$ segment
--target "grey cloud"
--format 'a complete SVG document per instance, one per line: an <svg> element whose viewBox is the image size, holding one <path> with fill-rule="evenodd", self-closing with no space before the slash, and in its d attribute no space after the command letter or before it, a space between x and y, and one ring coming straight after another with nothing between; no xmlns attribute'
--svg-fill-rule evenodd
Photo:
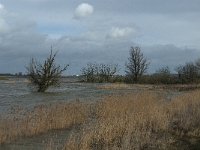
<svg viewBox="0 0 200 150"><path fill-rule="evenodd" d="M33 22L28 20L28 19L21 17L16 14L11 13L6 10L6 13L0 15L0 18L4 19L6 23L7 30L4 30L4 32L0 32L0 72L14 72L22 70L24 70L25 62L29 61L30 57L35 55L36 54L41 55L39 56L44 56L46 48L47 42L48 41L46 36L41 34L36 31L36 24Z"/></svg>
<svg viewBox="0 0 200 150"><path fill-rule="evenodd" d="M95 7L95 11L98 13L105 14L105 17L109 13L117 15L125 15L138 13L157 14L170 14L183 13L200 12L199 5L200 5L200 1L198 0L191 0L193 1L185 0L169 0L165 1L161 0L128 0L124 1L118 0L93 0L95 1L86 0L85 3L89 3ZM67 12L65 13L73 12L76 7L84 1L80 0L73 1L69 0L58 0L60 1L54 0L18 0L13 6L13 0L1 0L3 4L8 5L11 10L15 10L20 13L24 13L25 12L31 14L30 9L35 15L38 11L41 15L42 13L47 11L53 15L54 14Z"/></svg>
<svg viewBox="0 0 200 150"><path fill-rule="evenodd" d="M69 0L47 0L19 0L14 3L13 0L2 0L2 2L9 11L16 13L4 14L3 18L9 30L4 33L0 31L0 72L12 72L25 71L24 67L31 57L35 57L40 60L44 59L49 54L51 44L59 52L57 58L58 63L65 64L69 62L70 66L67 73L72 74L80 73L80 69L88 62L94 62L117 63L121 66L121 73L124 73L124 65L128 57L130 46L140 44L145 55L151 61L150 70L151 73L160 67L168 65L173 69L176 65L184 63L187 61L192 61L200 56L199 43L200 38L198 30L200 23L198 19L200 15L200 0L187 1L189 0L171 0L167 1L155 0L128 0L124 1L118 0L97 0L91 1L87 0L83 2L90 3L95 7L95 13L88 18L83 20L73 20L74 10L78 5L82 3L82 0L73 1ZM66 34L57 39L53 39L38 29L41 24L48 27L53 24L59 26L66 26L70 24L71 27L77 26L84 29L74 35ZM130 30L123 30L128 27L136 31L136 33L128 34ZM196 48L184 48L183 45L193 46ZM111 33L112 27L119 28ZM115 37L122 37L128 35L126 38L112 38ZM106 38L109 34L110 38ZM165 45L169 43L172 45Z"/></svg>
<svg viewBox="0 0 200 150"><path fill-rule="evenodd" d="M66 72L69 74L79 74L82 67L88 63L91 62L118 63L121 68L121 73L124 73L124 65L127 60L129 53L130 46L138 45L130 41L124 40L114 40L108 39L100 42L100 45L97 41L85 38L65 37L58 39L51 40L44 36L37 33L29 33L33 36L31 36L19 33L14 36L10 36L10 39L8 40L6 45L0 44L0 72L8 72L25 71L24 65L27 64L31 57L35 57L40 60L44 59L48 54L50 50L50 45L53 44L54 49L59 51L57 58L57 62L63 64L69 63L70 65L69 70ZM142 50L147 57L151 62L150 68L149 72L153 72L160 67L168 65L172 69L176 66L184 63L187 61L192 61L196 59L200 55L198 50L194 49L184 48L180 48L173 45L162 45L146 46L142 45ZM10 42L15 43L13 44L8 44Z"/></svg>
<svg viewBox="0 0 200 150"><path fill-rule="evenodd" d="M113 11L117 13L117 12L122 14L133 13L161 13L166 14L188 12L198 12L200 11L198 6L200 5L200 1L198 0L193 0L192 2L187 0L169 0L165 1L161 0L128 0L124 1L118 0L104 0L100 1L95 1L100 10L103 10L108 12Z"/></svg>
<svg viewBox="0 0 200 150"><path fill-rule="evenodd" d="M151 64L151 66L150 68L152 71L164 66L169 66L172 72L175 68L176 67L181 64L185 64L183 63L188 62L194 61L199 58L200 58L200 50L198 49L183 47L184 48L178 47L177 47L174 45L154 45L150 46L144 46L143 48L145 53L150 60Z"/></svg>

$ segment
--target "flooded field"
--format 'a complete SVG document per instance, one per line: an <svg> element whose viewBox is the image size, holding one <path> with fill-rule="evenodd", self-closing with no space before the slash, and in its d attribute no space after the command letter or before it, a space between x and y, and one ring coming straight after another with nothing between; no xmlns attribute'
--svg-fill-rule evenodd
<svg viewBox="0 0 200 150"><path fill-rule="evenodd" d="M62 83L61 83L60 87L50 88L47 92L43 93L33 92L29 83L27 79L25 78L10 78L7 80L0 80L0 113L7 112L12 108L10 107L32 107L36 105L43 104L62 102L70 101L75 100L82 100L93 101L98 99L103 96L110 94L124 92L124 90L123 89L113 90L109 90L101 88L102 87L103 87L108 84L99 84L81 83L71 82L70 83L71 79L62 79ZM127 92L133 89L126 89Z"/></svg>
<svg viewBox="0 0 200 150"><path fill-rule="evenodd" d="M41 93L33 92L27 79L25 78L10 78L7 80L0 80L0 109L1 115L5 116L11 113L13 108L20 107L29 109L42 104L50 104L74 101L78 100L84 102L84 101L88 102L89 101L93 102L101 99L106 96L111 95L125 94L136 93L146 90L154 90L153 86L147 85L139 86L141 85L133 85L101 83L97 84L89 83L85 83L71 82L71 79L62 79L61 87L51 88L45 93ZM0 146L0 149L7 150L21 150L32 149L37 150L48 149L49 144L52 149L51 144L58 149L61 149L60 145L63 145L69 133L76 129L68 129L64 130L52 130L49 132L31 137L21 138L9 144L4 144ZM170 91L166 92L157 90L157 92L165 95L166 100L169 100L174 97L181 95L181 92L175 91Z"/></svg>

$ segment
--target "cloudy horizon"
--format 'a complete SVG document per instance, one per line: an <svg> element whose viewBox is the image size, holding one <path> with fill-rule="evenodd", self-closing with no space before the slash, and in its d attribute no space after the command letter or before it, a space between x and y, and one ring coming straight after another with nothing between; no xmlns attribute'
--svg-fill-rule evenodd
<svg viewBox="0 0 200 150"><path fill-rule="evenodd" d="M193 61L200 57L200 32L199 28L200 24L200 0L195 0L191 1L185 0L167 0L169 1L153 0L149 1L145 0L128 0L124 1L116 0L103 0L99 1L95 0L76 0L78 1L62 0L58 1L54 0L19 0L15 2L11 0L0 0L0 73L14 73L21 72L25 73L25 67L29 62L32 57L42 61L49 54L51 45L55 51L59 50L56 60L60 65L69 64L70 66L66 73L71 75L80 73L81 68L90 62L105 63L118 63L122 74L124 70L124 65L127 60L129 53L130 46L141 46L143 53L151 63L150 65L149 72L153 72L161 67L168 66L172 71L178 65L189 61Z"/></svg>

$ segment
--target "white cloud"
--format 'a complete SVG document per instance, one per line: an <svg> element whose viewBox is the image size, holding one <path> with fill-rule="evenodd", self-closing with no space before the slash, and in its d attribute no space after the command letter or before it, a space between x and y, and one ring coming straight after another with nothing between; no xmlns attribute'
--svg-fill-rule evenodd
<svg viewBox="0 0 200 150"><path fill-rule="evenodd" d="M128 27L121 28L119 27L112 27L112 28L108 35L109 38L120 38L127 37L137 32L136 31L134 28Z"/></svg>
<svg viewBox="0 0 200 150"><path fill-rule="evenodd" d="M4 9L4 5L0 3L0 11Z"/></svg>
<svg viewBox="0 0 200 150"><path fill-rule="evenodd" d="M78 19L90 16L93 12L94 10L93 6L89 4L85 3L83 3L79 5L78 6L75 10L74 16L77 20Z"/></svg>

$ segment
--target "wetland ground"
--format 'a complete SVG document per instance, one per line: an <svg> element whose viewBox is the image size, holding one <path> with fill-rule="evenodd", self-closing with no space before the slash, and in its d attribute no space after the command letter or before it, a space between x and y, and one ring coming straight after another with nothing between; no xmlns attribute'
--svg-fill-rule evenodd
<svg viewBox="0 0 200 150"><path fill-rule="evenodd" d="M0 149L7 150L13 149L20 150L32 149L36 150L63 149L69 150L88 149L98 150L103 149L192 149L198 149L200 144L200 112L199 108L200 104L200 90L182 91L172 88L163 88L163 86L143 85L111 84L100 84L71 82L67 79L64 79L60 87L56 88L52 88L46 93L40 93L32 92L29 88L29 84L26 79L22 78L18 79L14 78L7 80L0 80L0 87L0 142L1 144Z"/></svg>

